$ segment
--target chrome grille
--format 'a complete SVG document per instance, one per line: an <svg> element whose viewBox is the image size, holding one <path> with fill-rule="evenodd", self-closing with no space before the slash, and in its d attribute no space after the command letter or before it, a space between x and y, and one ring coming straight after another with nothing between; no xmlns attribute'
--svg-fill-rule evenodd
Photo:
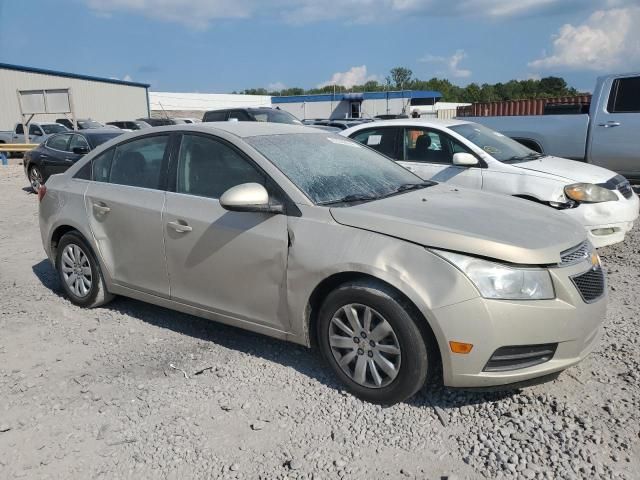
<svg viewBox="0 0 640 480"><path fill-rule="evenodd" d="M589 258L591 254L592 247L588 240L586 240L581 243L565 251L561 252L561 261L559 266L564 267L577 264Z"/></svg>
<svg viewBox="0 0 640 480"><path fill-rule="evenodd" d="M598 299L604 294L605 288L605 276L602 267L599 265L582 274L570 278L571 279L585 302L590 303Z"/></svg>

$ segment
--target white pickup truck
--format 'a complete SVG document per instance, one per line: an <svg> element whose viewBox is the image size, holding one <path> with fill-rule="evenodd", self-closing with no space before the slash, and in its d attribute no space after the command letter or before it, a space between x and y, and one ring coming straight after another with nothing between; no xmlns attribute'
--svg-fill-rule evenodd
<svg viewBox="0 0 640 480"><path fill-rule="evenodd" d="M640 179L640 73L610 75L598 78L588 114L570 114L527 116L465 117L460 119L482 124L516 140L530 148L544 154L584 161L607 168L632 179Z"/></svg>
<svg viewBox="0 0 640 480"><path fill-rule="evenodd" d="M39 144L53 134L68 131L66 127L57 123L41 122L31 122L29 125L29 143ZM25 139L23 126L21 123L17 123L12 131L0 131L0 144L20 144L25 143Z"/></svg>

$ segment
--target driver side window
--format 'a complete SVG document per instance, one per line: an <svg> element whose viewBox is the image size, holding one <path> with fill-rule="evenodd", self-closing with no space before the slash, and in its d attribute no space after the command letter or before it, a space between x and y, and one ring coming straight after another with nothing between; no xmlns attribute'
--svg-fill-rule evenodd
<svg viewBox="0 0 640 480"><path fill-rule="evenodd" d="M254 182L265 186L265 177L257 168L228 145L214 139L197 135L184 135L181 145L178 162L177 193L181 193L217 199L227 190L232 187L240 184Z"/></svg>

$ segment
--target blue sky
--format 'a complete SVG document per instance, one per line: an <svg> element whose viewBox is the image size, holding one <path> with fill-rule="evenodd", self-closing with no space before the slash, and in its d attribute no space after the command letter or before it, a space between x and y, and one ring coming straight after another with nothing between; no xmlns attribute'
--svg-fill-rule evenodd
<svg viewBox="0 0 640 480"><path fill-rule="evenodd" d="M393 66L408 66L418 78L445 77L460 85L559 75L580 90L590 90L600 73L640 70L640 0L245 0L0 0L0 62L11 63L149 83L155 91L222 93L254 87L313 87L328 83L354 84L370 79L383 80Z"/></svg>

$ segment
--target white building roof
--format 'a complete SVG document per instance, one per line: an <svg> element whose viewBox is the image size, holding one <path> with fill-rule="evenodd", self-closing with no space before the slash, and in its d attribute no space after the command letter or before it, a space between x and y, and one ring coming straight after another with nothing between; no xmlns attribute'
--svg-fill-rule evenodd
<svg viewBox="0 0 640 480"><path fill-rule="evenodd" d="M173 111L177 110L192 111L203 111L227 108L242 107L271 107L271 96L232 94L214 94L192 93L170 92L149 92L149 97L150 109L155 111L162 110Z"/></svg>

